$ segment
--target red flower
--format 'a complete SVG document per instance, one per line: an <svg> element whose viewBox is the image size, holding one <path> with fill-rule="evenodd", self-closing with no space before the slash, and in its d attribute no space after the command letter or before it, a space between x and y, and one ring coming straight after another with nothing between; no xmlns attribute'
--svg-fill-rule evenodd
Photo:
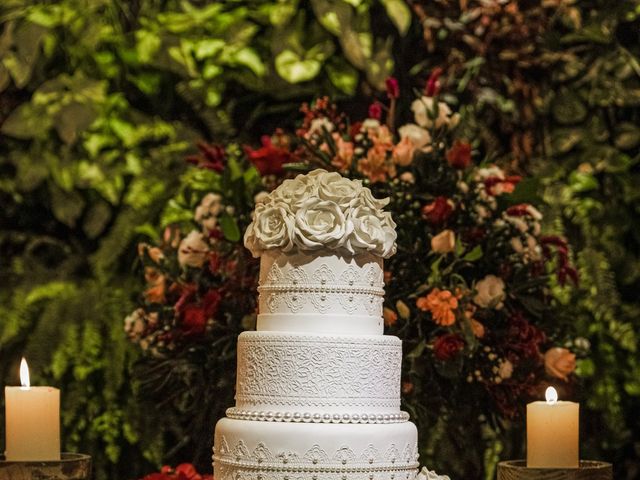
<svg viewBox="0 0 640 480"><path fill-rule="evenodd" d="M521 312L517 311L510 316L508 329L507 333L508 337L507 344L508 356L512 363L516 364L523 358L536 361L540 361L540 345L545 342L546 338L544 332L532 325L526 320Z"/></svg>
<svg viewBox="0 0 640 480"><path fill-rule="evenodd" d="M200 154L192 155L186 157L186 161L204 169L214 170L219 173L224 170L226 163L226 154L223 146L219 145L213 145L202 141L197 144Z"/></svg>
<svg viewBox="0 0 640 480"><path fill-rule="evenodd" d="M360 133L362 125L362 122L356 122L352 124L351 125L349 129L349 135L352 139L353 138L359 133Z"/></svg>
<svg viewBox="0 0 640 480"><path fill-rule="evenodd" d="M394 77L390 77L386 79L386 85L387 95L389 99L395 99L399 98L400 93L399 90L399 85L397 79Z"/></svg>
<svg viewBox="0 0 640 480"><path fill-rule="evenodd" d="M206 329L207 321L217 313L218 307L222 297L218 290L209 290L198 302L189 302L195 295L195 291L189 288L181 297L176 304L175 309L178 315L181 330L184 335L189 336L195 336L203 334Z"/></svg>
<svg viewBox="0 0 640 480"><path fill-rule="evenodd" d="M514 175L503 178L496 176L490 176L484 180L485 188L489 194L495 196L500 195L506 193L512 193L515 189L516 185L522 180L522 177L517 175Z"/></svg>
<svg viewBox="0 0 640 480"><path fill-rule="evenodd" d="M448 163L454 168L461 169L465 169L470 165L471 161L471 145L467 143L456 140L451 148L446 155Z"/></svg>
<svg viewBox="0 0 640 480"><path fill-rule="evenodd" d="M436 67L431 73L429 78L425 87L425 96L432 97L438 94L440 90L440 83L439 78L443 72L443 69L440 67Z"/></svg>
<svg viewBox="0 0 640 480"><path fill-rule="evenodd" d="M293 155L286 149L273 145L270 137L265 135L261 139L262 147L256 150L254 150L247 146L244 149L251 163L253 163L262 176L273 174L278 175L283 172L283 165L293 161Z"/></svg>
<svg viewBox="0 0 640 480"><path fill-rule="evenodd" d="M369 106L368 115L371 118L375 119L380 120L380 119L382 115L382 108L379 102L374 102Z"/></svg>
<svg viewBox="0 0 640 480"><path fill-rule="evenodd" d="M142 480L213 480L213 475L203 475L199 474L193 465L189 463L184 463L179 465L174 469L169 466L163 466L160 472L147 475Z"/></svg>
<svg viewBox="0 0 640 480"><path fill-rule="evenodd" d="M463 349L465 344L463 339L458 334L446 334L438 337L435 341L433 346L434 350L434 355L438 360L445 361L452 359Z"/></svg>
<svg viewBox="0 0 640 480"><path fill-rule="evenodd" d="M453 207L448 199L443 196L438 196L434 201L422 207L422 216L431 224L435 226L443 224L451 215L453 211Z"/></svg>

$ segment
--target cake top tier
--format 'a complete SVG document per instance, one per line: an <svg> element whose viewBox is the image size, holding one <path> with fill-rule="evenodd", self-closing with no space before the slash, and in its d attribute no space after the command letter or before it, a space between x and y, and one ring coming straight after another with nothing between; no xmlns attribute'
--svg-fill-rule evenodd
<svg viewBox="0 0 640 480"><path fill-rule="evenodd" d="M396 226L389 212L382 211L390 199L375 199L369 188L363 186L361 181L344 178L338 173L317 169L305 175L299 175L295 178L286 180L260 203L256 205L253 222L248 227L244 237L245 246L258 258L265 250L296 251L333 250L337 253L354 255L367 252L383 258L388 258L396 252Z"/></svg>

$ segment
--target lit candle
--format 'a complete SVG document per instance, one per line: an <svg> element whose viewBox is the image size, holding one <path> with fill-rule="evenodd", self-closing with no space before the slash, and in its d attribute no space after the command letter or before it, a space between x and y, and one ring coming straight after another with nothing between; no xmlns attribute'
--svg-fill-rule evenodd
<svg viewBox="0 0 640 480"><path fill-rule="evenodd" d="M545 393L546 401L538 401L527 404L527 466L541 468L577 468L579 464L579 403L558 400L557 390L550 386Z"/></svg>
<svg viewBox="0 0 640 480"><path fill-rule="evenodd" d="M21 387L5 387L6 441L6 447L5 456L7 461L47 461L60 459L60 429L59 406L59 390L51 387L31 387L27 363L23 357L21 362L20 373Z"/></svg>

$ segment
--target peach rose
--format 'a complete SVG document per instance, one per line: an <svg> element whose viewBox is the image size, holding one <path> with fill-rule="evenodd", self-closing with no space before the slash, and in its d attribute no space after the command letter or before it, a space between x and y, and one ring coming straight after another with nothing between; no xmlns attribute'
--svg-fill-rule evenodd
<svg viewBox="0 0 640 480"><path fill-rule="evenodd" d="M392 154L394 162L398 165L405 167L410 165L413 159L413 155L415 150L413 143L409 137L403 137L399 143L394 146Z"/></svg>
<svg viewBox="0 0 640 480"><path fill-rule="evenodd" d="M565 348L555 347L548 350L544 355L545 371L551 376L568 382L568 376L575 371L576 365L576 355Z"/></svg>
<svg viewBox="0 0 640 480"><path fill-rule="evenodd" d="M452 230L446 229L431 239L431 247L434 252L439 253L448 253L453 251L455 247L455 234Z"/></svg>
<svg viewBox="0 0 640 480"><path fill-rule="evenodd" d="M475 337L479 338L483 338L485 335L485 329L484 325L480 322L474 319L471 319L470 322L472 331Z"/></svg>

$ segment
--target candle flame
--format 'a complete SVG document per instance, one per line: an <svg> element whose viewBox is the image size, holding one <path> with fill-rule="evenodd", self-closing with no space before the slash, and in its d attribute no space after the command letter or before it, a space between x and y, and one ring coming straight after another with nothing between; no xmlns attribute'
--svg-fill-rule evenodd
<svg viewBox="0 0 640 480"><path fill-rule="evenodd" d="M22 387L26 389L30 388L30 379L28 366L25 358L23 357L21 361L20 368L20 379Z"/></svg>
<svg viewBox="0 0 640 480"><path fill-rule="evenodd" d="M558 394L556 390L553 386L549 386L546 390L545 392L545 396L547 404L552 405L557 403L558 399Z"/></svg>

